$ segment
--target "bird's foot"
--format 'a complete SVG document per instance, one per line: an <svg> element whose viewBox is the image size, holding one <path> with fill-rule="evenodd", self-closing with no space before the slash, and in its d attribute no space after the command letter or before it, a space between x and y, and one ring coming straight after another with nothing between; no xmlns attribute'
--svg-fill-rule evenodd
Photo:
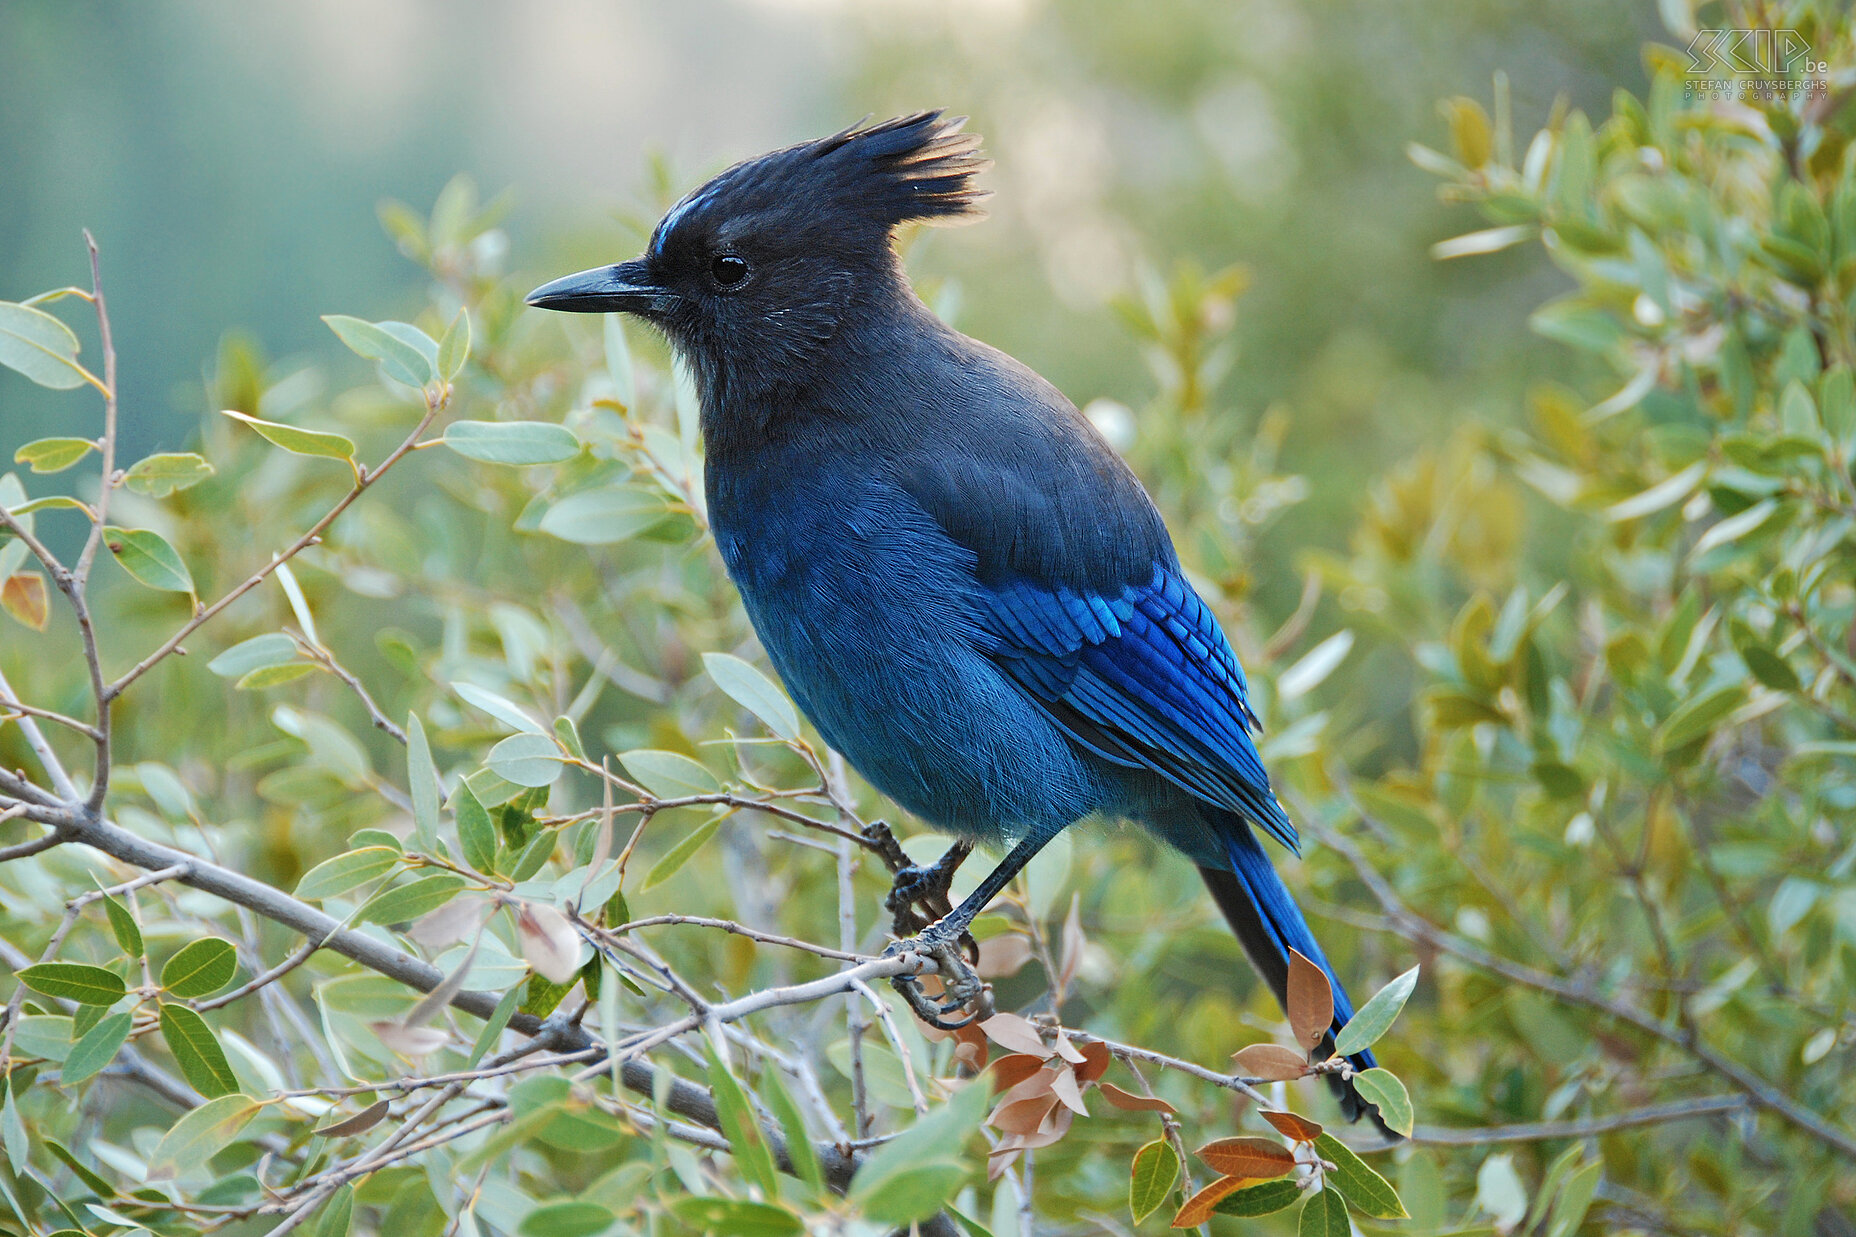
<svg viewBox="0 0 1856 1237"><path fill-rule="evenodd" d="M961 841L953 844L934 864L904 866L895 870L891 889L885 900L885 907L892 915L892 931L899 938L907 938L923 931L952 912L950 893L953 877L972 850L972 843ZM960 940L971 960L977 962L977 944L963 931Z"/></svg>
<svg viewBox="0 0 1856 1237"><path fill-rule="evenodd" d="M913 952L927 956L936 963L943 990L939 1002L927 994L916 975L899 975L892 978L892 984L922 1021L940 1030L954 1031L994 1014L990 989L962 955L961 943L972 944L971 938L963 931L956 937L950 932L941 931L938 922L912 938L897 941L884 951L887 958ZM968 1010L966 1017L951 1022L946 1016Z"/></svg>

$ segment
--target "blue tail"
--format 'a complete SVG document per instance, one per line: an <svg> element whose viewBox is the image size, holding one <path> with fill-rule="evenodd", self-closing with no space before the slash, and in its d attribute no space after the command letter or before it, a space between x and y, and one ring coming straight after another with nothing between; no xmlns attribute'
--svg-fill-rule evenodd
<svg viewBox="0 0 1856 1237"><path fill-rule="evenodd" d="M1220 812L1214 816L1231 865L1229 871L1202 866L1201 873L1249 958L1280 1001L1285 1002L1291 948L1319 966L1328 977L1333 994L1334 1020L1321 1048L1325 1054L1333 1053L1334 1037L1355 1013L1346 991L1250 826L1234 815ZM1351 1084L1331 1075L1329 1079L1347 1117L1356 1120L1366 1112L1384 1129L1376 1110L1359 1096ZM1357 1070L1372 1068L1377 1062L1369 1049L1348 1058Z"/></svg>

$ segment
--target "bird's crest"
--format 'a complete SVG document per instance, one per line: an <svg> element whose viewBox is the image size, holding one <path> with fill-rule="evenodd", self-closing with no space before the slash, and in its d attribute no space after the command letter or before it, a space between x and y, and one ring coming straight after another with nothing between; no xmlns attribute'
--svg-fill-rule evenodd
<svg viewBox="0 0 1856 1237"><path fill-rule="evenodd" d="M980 137L962 132L966 117L944 118L939 111L928 111L867 126L854 126L829 137L794 148L791 154L807 157L831 178L839 204L872 213L888 226L915 220L930 222L965 222L984 216L980 203L989 193L973 184L976 176L991 167L991 161L980 156Z"/></svg>
<svg viewBox="0 0 1856 1237"><path fill-rule="evenodd" d="M938 111L927 111L870 125L859 124L830 136L777 151L733 166L674 205L658 225L651 250L660 254L684 220L700 217L711 220L756 211L801 211L813 221L854 222L884 234L903 222L960 223L984 217L979 203L990 194L973 183L992 163L979 155L980 137L961 132L965 117L946 118Z"/></svg>

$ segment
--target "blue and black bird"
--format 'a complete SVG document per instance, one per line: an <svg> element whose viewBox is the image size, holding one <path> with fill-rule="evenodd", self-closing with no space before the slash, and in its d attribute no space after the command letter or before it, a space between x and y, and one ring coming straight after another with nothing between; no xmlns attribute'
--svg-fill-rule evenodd
<svg viewBox="0 0 1856 1237"><path fill-rule="evenodd" d="M870 783L925 821L962 839L933 875L945 876L974 842L1010 850L974 893L912 942L937 956L958 1010L980 990L955 949L971 920L1055 834L1086 816L1136 821L1192 859L1263 979L1284 999L1292 949L1329 973L1338 1032L1353 1009L1258 834L1296 851L1298 834L1274 796L1255 743L1245 675L1213 614L1187 581L1160 515L1134 474L1064 395L1020 362L943 324L914 294L892 242L898 224L959 222L979 217L979 140L936 112L851 129L730 167L665 214L641 258L564 277L531 293L528 304L561 311L633 313L662 330L692 370L700 400L708 513L720 552L767 654L805 715ZM1371 1107L1332 1075L1350 1117Z"/></svg>

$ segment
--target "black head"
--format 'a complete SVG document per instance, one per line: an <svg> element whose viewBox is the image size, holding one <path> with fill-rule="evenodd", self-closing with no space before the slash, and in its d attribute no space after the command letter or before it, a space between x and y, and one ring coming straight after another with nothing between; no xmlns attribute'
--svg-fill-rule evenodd
<svg viewBox="0 0 1856 1237"><path fill-rule="evenodd" d="M644 256L562 278L533 291L526 300L531 306L575 312L628 312L659 325L693 365L704 387L749 396L803 380L811 364L838 330L852 304L870 295L887 295L904 286L890 240L896 226L907 221L964 222L981 216L973 177L990 165L978 155L979 138L959 132L964 119L928 112L846 131L737 164L681 200L658 223Z"/></svg>

